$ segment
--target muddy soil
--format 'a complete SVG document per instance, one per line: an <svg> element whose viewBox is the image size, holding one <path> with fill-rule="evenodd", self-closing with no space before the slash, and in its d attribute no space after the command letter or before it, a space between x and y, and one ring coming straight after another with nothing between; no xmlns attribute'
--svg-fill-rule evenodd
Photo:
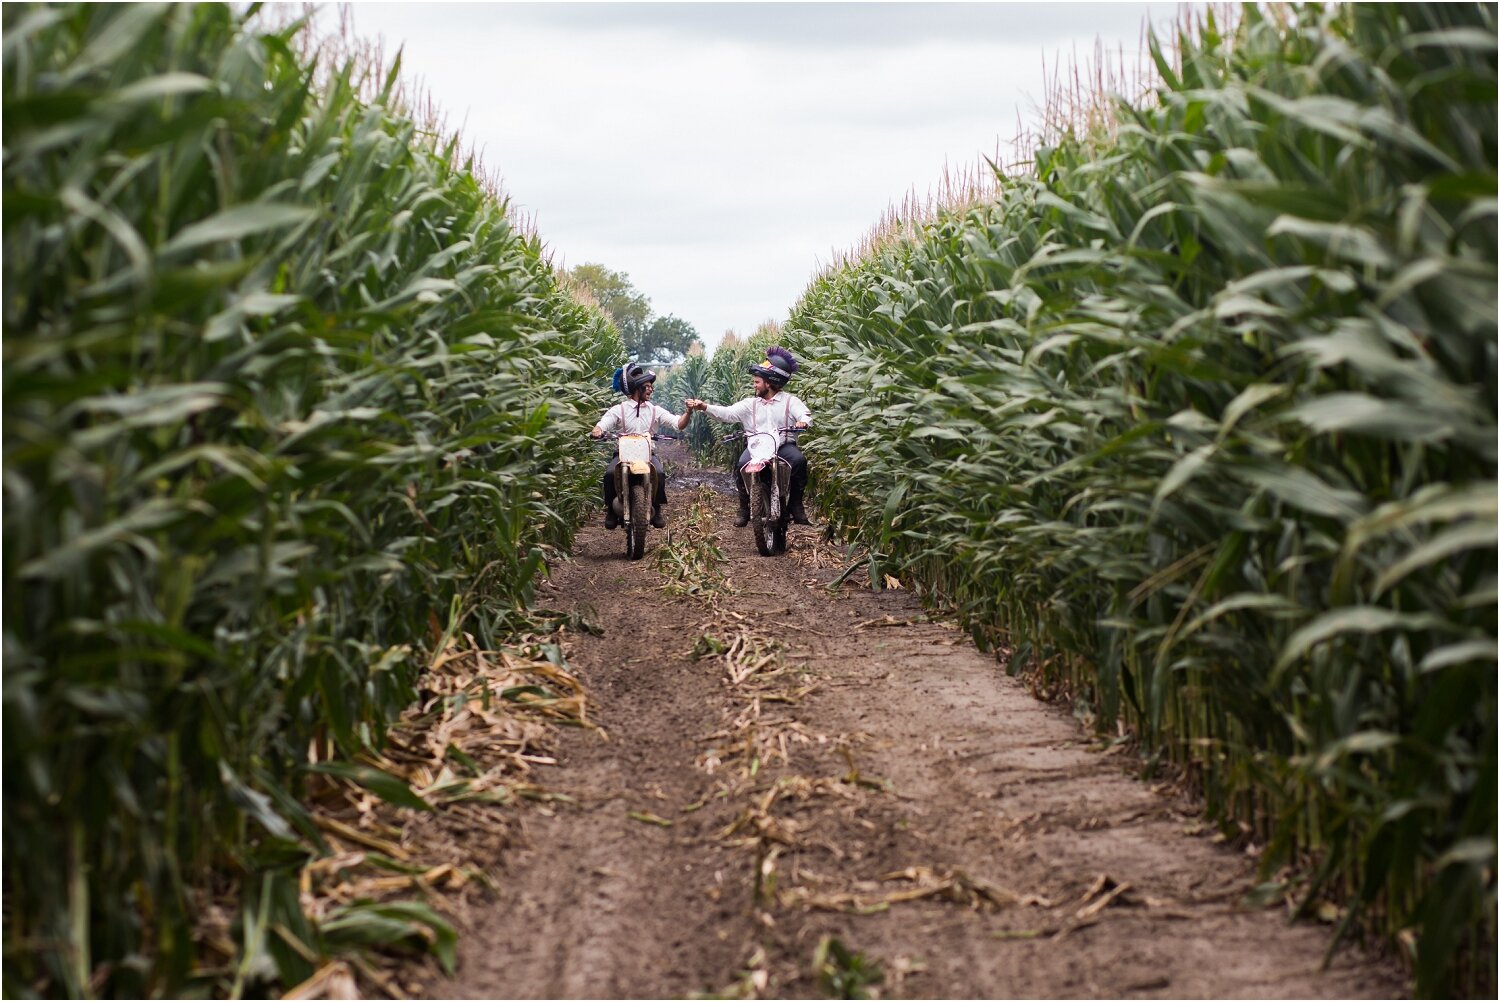
<svg viewBox="0 0 1500 1002"><path fill-rule="evenodd" d="M1331 926L1288 922L1286 906L1242 907L1255 878L1253 855L1222 842L1179 789L1134 778L1140 764L1124 750L1107 751L1062 707L1038 701L950 624L931 621L906 589L873 592L861 571L830 592L846 557L815 528L793 527L786 556L760 558L746 530L733 529L734 499L726 476L680 469L666 532L652 532L644 561L626 562L621 537L594 520L543 592L546 604L578 613L600 632L568 634L564 646L606 733L572 730L537 781L572 799L526 807L514 844L490 864L500 891L465 920L457 976L423 985L430 998L672 998L708 993L745 997L820 997L858 990L888 998L1086 997L1329 998L1406 996L1410 988L1394 963L1345 947L1324 967ZM683 548L694 498L694 528L720 548L725 583L702 594L669 594L653 555L667 545Z"/></svg>

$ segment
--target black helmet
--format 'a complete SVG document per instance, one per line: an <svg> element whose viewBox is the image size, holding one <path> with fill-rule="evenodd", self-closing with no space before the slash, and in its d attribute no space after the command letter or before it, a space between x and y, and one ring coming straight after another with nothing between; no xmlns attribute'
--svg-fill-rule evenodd
<svg viewBox="0 0 1500 1002"><path fill-rule="evenodd" d="M798 363L789 350L780 346L773 346L766 351L766 362L762 364L753 364L747 367L748 372L764 379L777 389L783 388L791 376L798 369Z"/></svg>
<svg viewBox="0 0 1500 1002"><path fill-rule="evenodd" d="M628 362L614 373L613 387L616 391L628 396L632 395L645 385L654 382L656 378L656 373L632 362Z"/></svg>

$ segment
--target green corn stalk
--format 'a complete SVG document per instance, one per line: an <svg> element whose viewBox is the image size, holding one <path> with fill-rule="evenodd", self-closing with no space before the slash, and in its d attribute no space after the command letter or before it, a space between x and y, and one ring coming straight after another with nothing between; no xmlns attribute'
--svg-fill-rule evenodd
<svg viewBox="0 0 1500 1002"><path fill-rule="evenodd" d="M668 371L656 396L660 403L675 413L683 413L686 399L702 399L707 391L707 376L711 361L702 353L688 355L682 362ZM712 430L704 421L693 419L684 433L690 447L696 453L700 454L711 446L713 439Z"/></svg>
<svg viewBox="0 0 1500 1002"><path fill-rule="evenodd" d="M385 724L409 703L424 647L462 628L491 643L520 618L547 549L565 547L592 494L593 461L578 444L601 398L595 382L621 348L606 321L561 291L536 237L519 233L474 167L387 102L397 74L369 82L352 62L315 73L292 50L297 28L253 29L228 5L9 5L4 8L4 697L5 990L85 997L229 989L195 984L194 892L213 872L245 874L246 934L268 921L320 950L324 941L301 917L294 874L320 841L296 799L310 742L351 754L379 745ZM310 974L306 959L273 938L264 962L245 954L241 987Z"/></svg>
<svg viewBox="0 0 1500 1002"><path fill-rule="evenodd" d="M1126 723L1153 757L1189 768L1222 826L1261 845L1267 878L1293 863L1305 908L1332 897L1349 905L1340 935L1358 927L1414 946L1418 992L1482 991L1494 984L1496 724L1496 31L1493 6L1463 5L1297 6L1269 19L1251 6L1231 33L1208 18L1173 66L1152 42L1161 80L1153 103L1115 105L1113 128L1055 137L1037 150L1031 176L1002 178L994 201L944 214L812 283L790 318L787 336L806 366L798 388L819 416L820 435L806 445L828 519L968 622L979 641L1010 646L1012 668L1090 699L1101 731Z"/></svg>

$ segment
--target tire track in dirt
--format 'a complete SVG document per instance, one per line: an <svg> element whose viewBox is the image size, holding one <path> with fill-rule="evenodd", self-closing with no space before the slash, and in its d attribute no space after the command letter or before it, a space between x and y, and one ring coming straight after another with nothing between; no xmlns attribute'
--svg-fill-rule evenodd
<svg viewBox="0 0 1500 1002"><path fill-rule="evenodd" d="M565 735L558 763L537 780L576 801L529 807L516 848L495 864L498 898L468 915L457 977L427 984L431 997L670 998L705 992L813 998L835 988L812 971L813 955L833 937L883 970L884 997L1392 997L1409 991L1394 964L1344 949L1321 971L1329 927L1285 922L1285 909L1241 910L1235 906L1254 883L1253 859L1213 841L1193 805L1172 790L1131 779L1122 756L1099 753L1066 710L1037 701L951 626L929 622L906 591L826 590L841 568L815 529L793 528L786 558L760 558L746 531L731 529L733 495L716 495L711 504L730 585L715 603L666 593L650 558L668 534L652 533L645 561L627 563L619 535L589 524L545 591L543 602L577 613L603 631L565 636L571 668L587 686L608 740L585 730ZM690 497L679 489L669 513L677 526ZM822 974L850 973L831 962Z"/></svg>

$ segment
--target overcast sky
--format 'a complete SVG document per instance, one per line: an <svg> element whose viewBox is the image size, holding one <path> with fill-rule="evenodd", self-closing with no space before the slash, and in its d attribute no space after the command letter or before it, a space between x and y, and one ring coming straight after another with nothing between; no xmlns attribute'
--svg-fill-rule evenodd
<svg viewBox="0 0 1500 1002"><path fill-rule="evenodd" d="M355 33L404 50L403 66L499 175L514 204L530 217L558 261L569 266L592 261L626 273L659 314L676 314L693 324L711 349L727 328L747 333L765 319L783 320L822 262L861 242L891 203L937 185L946 164L968 166L1007 147L1020 122L1034 122L1044 94L1043 70L1093 53L1096 40L1138 62L1144 20L1169 24L1178 12L1174 3L1052 4L594 4L354 4Z"/></svg>

